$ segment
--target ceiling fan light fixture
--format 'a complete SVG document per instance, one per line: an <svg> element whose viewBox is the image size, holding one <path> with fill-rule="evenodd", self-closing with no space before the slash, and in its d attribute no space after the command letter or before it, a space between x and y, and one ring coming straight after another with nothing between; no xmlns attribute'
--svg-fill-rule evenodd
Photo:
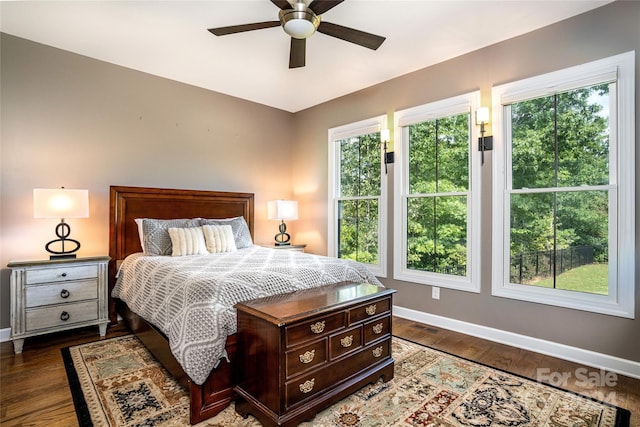
<svg viewBox="0 0 640 427"><path fill-rule="evenodd" d="M321 15L339 5L345 0L270 0L274 5L280 9L278 16L280 20L275 20L214 28L207 30L217 36L232 34L281 26L290 37L289 68L305 67L306 53L306 39L313 35L316 31L328 36L333 37L371 49L375 50L384 42L385 38L380 36L355 29L323 21Z"/></svg>
<svg viewBox="0 0 640 427"><path fill-rule="evenodd" d="M285 32L292 37L298 39L304 39L312 35L317 29L320 23L320 17L316 15L313 11L307 9L305 3L296 3L296 9L292 9L280 10L279 15L280 21ZM304 6L300 8L298 5Z"/></svg>

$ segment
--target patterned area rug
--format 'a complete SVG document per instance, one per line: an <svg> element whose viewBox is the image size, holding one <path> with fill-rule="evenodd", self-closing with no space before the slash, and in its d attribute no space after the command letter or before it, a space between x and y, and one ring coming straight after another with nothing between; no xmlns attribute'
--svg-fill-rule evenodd
<svg viewBox="0 0 640 427"><path fill-rule="evenodd" d="M628 427L630 413L622 409L463 359L394 337L395 379L387 383L380 382L365 387L322 412L304 426L364 427L383 426L515 426ZM80 426L188 426L188 396L186 391L174 381L134 336L130 335L62 349ZM253 417L245 419L236 414L232 404L216 417L202 423L197 427L261 426Z"/></svg>

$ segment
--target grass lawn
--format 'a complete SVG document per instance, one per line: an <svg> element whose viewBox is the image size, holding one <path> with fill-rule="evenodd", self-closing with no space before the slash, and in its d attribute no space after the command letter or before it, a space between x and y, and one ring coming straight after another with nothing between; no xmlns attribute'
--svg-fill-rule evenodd
<svg viewBox="0 0 640 427"><path fill-rule="evenodd" d="M556 288L560 289L607 295L608 293L608 264L590 264L567 271L557 277L557 283ZM541 280L532 282L532 285L553 288L553 278L546 278Z"/></svg>

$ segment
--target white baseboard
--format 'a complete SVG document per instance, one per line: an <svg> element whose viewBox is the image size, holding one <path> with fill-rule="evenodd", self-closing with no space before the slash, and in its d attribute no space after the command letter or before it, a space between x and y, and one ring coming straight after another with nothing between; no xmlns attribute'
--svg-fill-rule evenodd
<svg viewBox="0 0 640 427"><path fill-rule="evenodd" d="M0 329L0 342L4 342L12 340L11 339L11 328L3 328L5 329Z"/></svg>
<svg viewBox="0 0 640 427"><path fill-rule="evenodd" d="M596 368L614 372L634 378L640 379L640 363L633 361L553 342L466 322L401 307L393 306L393 315L410 320L443 328L500 343L547 355L578 363Z"/></svg>

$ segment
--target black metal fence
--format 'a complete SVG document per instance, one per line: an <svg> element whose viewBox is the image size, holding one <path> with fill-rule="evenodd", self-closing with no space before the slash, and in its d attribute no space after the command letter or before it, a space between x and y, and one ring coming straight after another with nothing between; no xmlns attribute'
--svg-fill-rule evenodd
<svg viewBox="0 0 640 427"><path fill-rule="evenodd" d="M549 251L527 252L511 257L511 283L524 283L535 278L543 278L552 276L561 274L566 271L585 265L594 263L594 248L591 246L577 246L555 251Z"/></svg>

